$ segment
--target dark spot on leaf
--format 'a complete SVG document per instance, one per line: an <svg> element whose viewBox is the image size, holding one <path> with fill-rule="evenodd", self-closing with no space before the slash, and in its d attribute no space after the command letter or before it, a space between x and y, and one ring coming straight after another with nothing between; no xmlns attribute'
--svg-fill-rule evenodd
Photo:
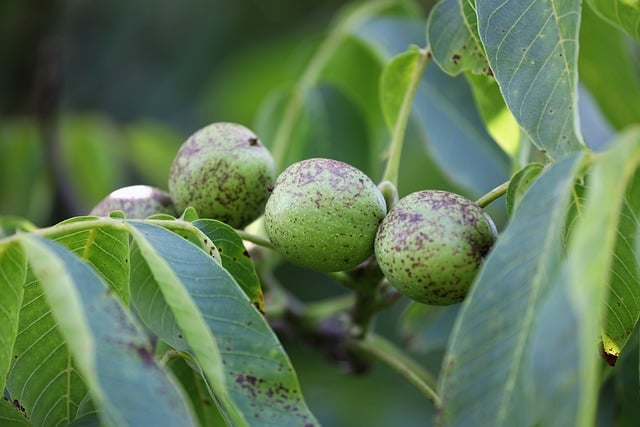
<svg viewBox="0 0 640 427"><path fill-rule="evenodd" d="M249 139L249 143L251 146L255 146L259 144L259 140L257 138L253 137Z"/></svg>
<svg viewBox="0 0 640 427"><path fill-rule="evenodd" d="M453 54L451 60L452 58L453 63L457 65L459 62L461 58L461 55L457 54Z"/></svg>
<svg viewBox="0 0 640 427"><path fill-rule="evenodd" d="M151 365L154 363L154 359L150 349L149 349L145 347L138 347L137 351L139 355L143 361L146 365Z"/></svg>
<svg viewBox="0 0 640 427"><path fill-rule="evenodd" d="M26 415L26 411L25 409L16 398L15 400L14 398L13 402L13 406L19 410L22 414Z"/></svg>

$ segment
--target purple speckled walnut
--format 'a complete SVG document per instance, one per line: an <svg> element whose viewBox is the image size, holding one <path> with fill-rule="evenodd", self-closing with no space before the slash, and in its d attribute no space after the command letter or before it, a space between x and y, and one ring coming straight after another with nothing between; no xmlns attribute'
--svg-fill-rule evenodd
<svg viewBox="0 0 640 427"><path fill-rule="evenodd" d="M429 190L413 193L401 199L393 208L381 223L375 242L375 252L378 263L385 276L398 290L416 301L433 305L449 305L463 300L481 265L482 261L493 245L497 237L497 231L491 218L475 203L459 195L443 191Z"/></svg>
<svg viewBox="0 0 640 427"><path fill-rule="evenodd" d="M278 178L265 209L265 225L267 233L277 250L291 262L318 271L344 271L354 267L373 254L373 244L378 225L386 213L384 198L373 181L357 168L342 162L330 159L314 158L291 164Z"/></svg>
<svg viewBox="0 0 640 427"><path fill-rule="evenodd" d="M261 215L276 175L276 169L272 156L252 131L241 125L221 122L212 124L199 130L189 137L179 150L170 168L169 191L178 210L182 211L189 206L193 206L201 217L217 219L235 228L243 228Z"/></svg>
<svg viewBox="0 0 640 427"><path fill-rule="evenodd" d="M134 185L115 190L97 204L88 215L103 216L108 216L110 212L118 210L124 212L126 217L130 219L143 219L156 214L163 214L176 215L176 210L170 197L169 193L157 188L145 185Z"/></svg>

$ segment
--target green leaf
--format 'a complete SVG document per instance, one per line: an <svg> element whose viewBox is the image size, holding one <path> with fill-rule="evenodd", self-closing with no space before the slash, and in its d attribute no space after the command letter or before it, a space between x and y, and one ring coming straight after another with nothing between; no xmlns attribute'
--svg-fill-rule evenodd
<svg viewBox="0 0 640 427"><path fill-rule="evenodd" d="M547 168L526 193L518 209L488 257L461 309L453 330L443 364L440 385L443 404L441 420L445 425L490 425L495 426L532 425L534 407L527 411L522 405L529 405L535 398L529 386L531 382L529 368L527 364L528 341L533 331L537 305L547 291L563 257L562 230L574 181L580 166L580 156L571 156Z"/></svg>
<svg viewBox="0 0 640 427"><path fill-rule="evenodd" d="M620 100L640 99L640 78L627 36L621 31L599 17L588 7L583 7L580 37L579 73L581 83L586 86L610 124L619 129L640 122L640 102L625 102ZM614 4L616 0L606 0L610 4Z"/></svg>
<svg viewBox="0 0 640 427"><path fill-rule="evenodd" d="M4 427L17 427L30 426L32 425L18 409L8 401L4 399L0 398L0 424Z"/></svg>
<svg viewBox="0 0 640 427"><path fill-rule="evenodd" d="M202 219L194 221L193 225L199 229L208 237L212 240L220 253L222 265L233 277L238 284L249 298L252 304L257 307L259 311L264 312L264 300L259 279L249 253L246 249L242 240L235 231L235 230L226 224L216 220L208 219Z"/></svg>
<svg viewBox="0 0 640 427"><path fill-rule="evenodd" d="M615 257L621 253L615 245L619 235L619 223L623 209L627 187L632 181L640 164L640 128L636 127L618 137L607 152L597 158L589 177L584 212L577 220L568 245L568 257L564 275L555 284L566 293L570 313L566 317L575 317L575 322L549 325L545 332L549 335L555 334L557 341L576 348L576 352L568 352L568 358L571 362L559 367L555 375L557 381L564 381L566 389L570 378L576 383L570 391L576 399L575 413L569 412L567 419L574 420L579 425L594 425L600 369L598 354L592 349L600 336L607 307L608 285ZM620 260L624 264L628 263L637 269L637 258ZM550 411L547 416L554 413Z"/></svg>
<svg viewBox="0 0 640 427"><path fill-rule="evenodd" d="M382 73L380 80L380 97L386 124L391 131L396 127L397 120L403 106L406 102L407 92L416 77L416 73L421 71L424 67L419 65L422 55L420 49L416 46L411 46L408 51L400 54L395 57L387 64Z"/></svg>
<svg viewBox="0 0 640 427"><path fill-rule="evenodd" d="M57 327L41 286L29 268L24 288L24 294L21 308L17 335L12 354L12 365L7 378L7 388L11 396L25 411L32 423L37 426L47 426L70 422L74 417L79 403L87 393L86 387L72 361L70 352Z"/></svg>
<svg viewBox="0 0 640 427"><path fill-rule="evenodd" d="M70 249L76 255L86 261L99 273L109 286L121 299L125 305L129 304L130 297L129 280L129 235L127 231L122 225L123 221L113 220L96 220L96 217L74 217L59 223L51 229L47 236ZM84 223L85 227L78 226L78 223Z"/></svg>
<svg viewBox="0 0 640 427"><path fill-rule="evenodd" d="M603 332L603 351L610 358L616 359L634 330L640 315L640 289L637 285L640 281L640 274L639 257L635 250L640 230L640 173L636 173L628 188L619 219L610 283L609 300L607 306L607 316Z"/></svg>
<svg viewBox="0 0 640 427"><path fill-rule="evenodd" d="M434 60L444 71L453 76L465 71L469 71L476 74L492 75L492 74L481 43L477 34L475 8L474 2L469 0L441 0L431 9L427 23L427 38Z"/></svg>
<svg viewBox="0 0 640 427"><path fill-rule="evenodd" d="M132 297L142 319L162 339L177 349L193 352L225 414L238 425L283 425L318 424L304 402L296 375L284 350L262 315L257 311L229 273L204 253L172 233L153 225L131 221L131 231L137 245L132 252L132 283L138 284L132 291Z"/></svg>
<svg viewBox="0 0 640 427"><path fill-rule="evenodd" d="M640 3L636 0L588 0L589 5L602 16L624 30L638 41L640 41Z"/></svg>
<svg viewBox="0 0 640 427"><path fill-rule="evenodd" d="M578 35L580 15L580 2L567 0L534 0L530 2L493 0L477 2L478 28L491 67L507 104L515 117L534 143L552 159L558 159L569 153L578 151L584 147L578 123L577 96L577 71Z"/></svg>
<svg viewBox="0 0 640 427"><path fill-rule="evenodd" d="M122 304L110 291L104 281L90 266L64 247L55 242L31 235L21 235L20 240L30 264L42 287L46 289L45 296L58 329L64 338L77 368L87 385L104 423L118 426L157 425L196 425L193 415L181 389L153 357L151 343L144 331ZM29 384L37 392L41 391L35 384Z"/></svg>
<svg viewBox="0 0 640 427"><path fill-rule="evenodd" d="M5 380L11 364L13 348L18 329L19 314L23 298L27 267L26 263L26 259L19 245L14 243L11 243L0 246L0 293L2 297L0 300L0 390L4 390Z"/></svg>
<svg viewBox="0 0 640 427"><path fill-rule="evenodd" d="M522 198L524 194L533 182L543 170L544 166L539 163L530 163L520 170L511 178L506 195L507 212L511 214Z"/></svg>

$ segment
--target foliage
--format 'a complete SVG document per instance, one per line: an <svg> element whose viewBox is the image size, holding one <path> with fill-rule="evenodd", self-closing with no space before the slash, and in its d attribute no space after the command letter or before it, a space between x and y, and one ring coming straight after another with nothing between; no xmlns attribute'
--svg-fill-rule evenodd
<svg viewBox="0 0 640 427"><path fill-rule="evenodd" d="M477 425L625 425L637 415L640 294L640 111L636 100L640 90L639 8L626 1L535 0L531 2L444 0L424 7L407 0L378 0L348 5L336 13L323 35L297 33L262 44L270 55L258 55L249 47L232 58L195 103L207 111L213 99L230 101L229 114L211 114L221 120L253 121L252 128L271 150L280 171L293 162L312 157L334 158L358 167L378 182L388 204L413 191L434 188L456 192L477 200L492 215L501 233L462 303L446 307L428 306L402 298L385 280L373 257L351 271L321 274L287 264L274 250L259 220L241 231L187 209L181 217L157 216L138 221L114 211L110 217L82 216L107 193L134 180L165 188L171 160L189 130L148 118L120 122L109 115L44 103L38 114L4 116L0 124L0 383L0 419L3 425L335 425L355 422L412 425ZM351 376L321 399L316 396L336 369L320 365L307 343L353 374L395 374L375 383L380 401L365 400L371 390L356 390ZM426 400L402 418L394 410L418 396ZM250 70L251 83L229 85ZM237 99L253 104L240 112Z"/></svg>

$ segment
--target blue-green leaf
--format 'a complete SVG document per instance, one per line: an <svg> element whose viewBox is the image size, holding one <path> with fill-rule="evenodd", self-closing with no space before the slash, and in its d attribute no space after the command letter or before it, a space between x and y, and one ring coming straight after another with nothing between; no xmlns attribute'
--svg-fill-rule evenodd
<svg viewBox="0 0 640 427"><path fill-rule="evenodd" d="M581 2L569 0L534 0L529 2L519 1L485 0L476 2L479 34L485 48L488 60L508 106L519 123L535 144L551 158L558 159L569 153L581 150L584 145L579 127L577 104L577 72L578 42Z"/></svg>
<svg viewBox="0 0 640 427"><path fill-rule="evenodd" d="M488 133L485 125L475 105L473 95L465 78L461 76L453 78L440 71L438 67L428 66L414 100L414 110L426 135L426 143L433 156L449 175L451 180L469 190L472 194L479 196L505 181L510 173L510 159Z"/></svg>
<svg viewBox="0 0 640 427"><path fill-rule="evenodd" d="M548 289L563 258L562 230L575 177L581 164L579 156L571 156L566 159L550 166L532 185L516 209L511 222L498 240L463 304L455 325L443 364L440 387L443 404L441 420L445 425L488 425L497 426L530 425L535 415L531 401L535 401L530 385L530 369L527 363L528 340L532 334L539 302Z"/></svg>
<svg viewBox="0 0 640 427"><path fill-rule="evenodd" d="M249 253L245 247L243 242L234 229L226 224L216 220L208 219L202 219L194 221L193 225L205 234L208 238L212 240L220 253L222 265L233 277L254 305L262 312L264 312L264 300L259 279Z"/></svg>
<svg viewBox="0 0 640 427"><path fill-rule="evenodd" d="M464 71L468 71L478 74L492 75L482 46L477 33L477 23L473 1L467 0L441 0L431 9L427 24L427 40L434 59L441 68L450 75L456 75Z"/></svg>
<svg viewBox="0 0 640 427"><path fill-rule="evenodd" d="M284 350L266 321L228 272L204 252L163 228L141 222L131 221L131 232L136 244L132 251L132 282L137 285L132 291L132 299L142 319L160 338L179 350L188 351L194 355L224 414L237 425L274 425L282 426L306 424L315 425L316 421L304 402L296 375Z"/></svg>

